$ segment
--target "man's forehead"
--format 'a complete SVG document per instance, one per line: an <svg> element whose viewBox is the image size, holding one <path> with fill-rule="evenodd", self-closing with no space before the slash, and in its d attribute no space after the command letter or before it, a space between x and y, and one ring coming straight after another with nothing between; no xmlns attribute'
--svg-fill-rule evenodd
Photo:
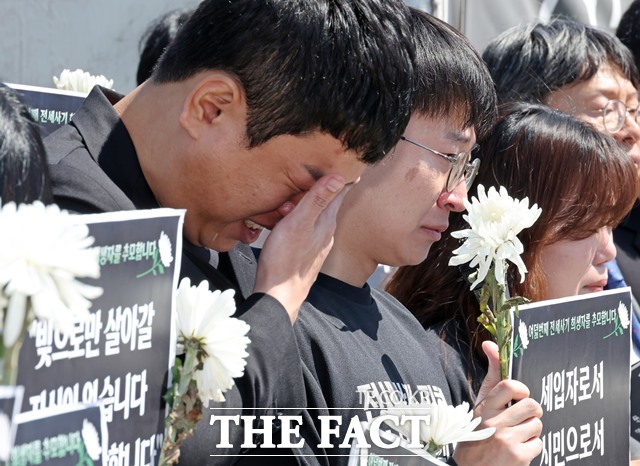
<svg viewBox="0 0 640 466"><path fill-rule="evenodd" d="M625 92L628 94L633 95L637 94L637 91L630 80L620 71L609 66L605 66L599 70L597 74L590 80L592 85L591 87L594 91L608 96Z"/></svg>

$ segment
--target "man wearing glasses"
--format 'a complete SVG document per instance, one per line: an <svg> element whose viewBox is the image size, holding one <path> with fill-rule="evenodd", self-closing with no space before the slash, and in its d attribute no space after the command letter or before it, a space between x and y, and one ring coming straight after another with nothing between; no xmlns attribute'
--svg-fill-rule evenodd
<svg viewBox="0 0 640 466"><path fill-rule="evenodd" d="M324 431L308 429L319 415L341 416L342 422L332 437L333 447L319 448L313 453L328 456L328 465L348 464L349 444L341 444L354 420L367 421L400 403L452 403L448 384L437 356L426 349L424 329L414 316L391 296L365 284L379 263L397 266L420 263L448 226L449 212L462 212L468 186L473 182L479 161L471 159L477 133L483 135L495 115L495 96L491 80L479 57L465 39L449 26L432 17L414 10L414 32L418 48L416 70L420 76L411 118L402 138L385 161L366 169L359 182L350 189L338 214L334 245L304 305L294 328L305 370L305 381L310 409L302 414L306 445L320 445ZM511 384L485 383L485 390L491 394L481 408L483 421L497 422L498 433L484 441L461 444L447 461L460 466L486 464L514 466L528 464L541 450L539 404L529 398L524 404L517 401L528 397L528 389L518 381ZM516 400L508 409L501 400ZM499 437L511 439L501 444Z"/></svg>

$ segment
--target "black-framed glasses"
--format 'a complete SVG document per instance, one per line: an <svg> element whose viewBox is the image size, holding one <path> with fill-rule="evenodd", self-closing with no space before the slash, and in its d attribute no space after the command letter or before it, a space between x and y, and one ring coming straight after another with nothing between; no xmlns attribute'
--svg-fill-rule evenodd
<svg viewBox="0 0 640 466"><path fill-rule="evenodd" d="M631 110L627 108L625 103L617 99L613 99L608 101L606 105L600 110L604 127L611 135L623 129L628 113L637 124L639 123L638 116L640 110L640 106L634 110Z"/></svg>
<svg viewBox="0 0 640 466"><path fill-rule="evenodd" d="M451 167L447 177L446 189L449 193L454 190L464 177L467 190L471 187L477 174L480 163L480 159L477 158L471 161L472 152L479 146L476 143L470 151L461 152L457 154L448 154L442 153L410 139L402 135L400 139L405 141L444 158L451 163Z"/></svg>

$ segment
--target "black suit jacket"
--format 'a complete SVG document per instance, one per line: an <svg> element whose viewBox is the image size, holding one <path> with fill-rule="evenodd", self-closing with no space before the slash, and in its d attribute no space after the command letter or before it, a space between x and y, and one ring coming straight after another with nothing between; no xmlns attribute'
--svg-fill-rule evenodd
<svg viewBox="0 0 640 466"><path fill-rule="evenodd" d="M640 204L637 200L636 204L627 217L613 232L615 244L617 248L617 254L616 261L626 282L632 289L633 295L636 297L640 296Z"/></svg>
<svg viewBox="0 0 640 466"><path fill-rule="evenodd" d="M244 377L236 380L234 388L225 393L226 402L214 406L228 408L225 414L259 415L276 413L280 407L303 409L306 404L301 363L289 317L280 302L266 294L252 294L257 264L249 246L241 245L228 253L220 253L193 245L184 240L181 276L188 276L196 284L204 279L208 280L212 289L235 288L238 307L237 315L250 325L248 356ZM56 202L63 208L81 213L91 213L138 209L154 208L158 205L142 173L132 141L125 127L112 107L122 96L96 86L73 117L73 121L45 139ZM212 455L228 454L239 455L244 432L240 427L231 429L231 442L235 448L221 450L216 448L219 438L219 423L209 426L209 413L205 412L193 436L183 445L180 465L191 465L249 463L266 464L264 459L253 459L236 456L217 457ZM279 458L273 464L285 464L286 460ZM286 414L296 414L289 409Z"/></svg>

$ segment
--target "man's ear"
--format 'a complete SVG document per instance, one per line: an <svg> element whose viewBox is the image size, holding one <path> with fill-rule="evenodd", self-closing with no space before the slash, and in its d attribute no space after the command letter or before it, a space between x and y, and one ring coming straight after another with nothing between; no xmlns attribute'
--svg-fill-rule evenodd
<svg viewBox="0 0 640 466"><path fill-rule="evenodd" d="M232 122L237 118L242 118L243 123L246 113L245 102L242 88L238 81L225 72L212 72L203 77L193 88L185 100L180 117L180 123L193 139L198 139L204 130L216 125Z"/></svg>

